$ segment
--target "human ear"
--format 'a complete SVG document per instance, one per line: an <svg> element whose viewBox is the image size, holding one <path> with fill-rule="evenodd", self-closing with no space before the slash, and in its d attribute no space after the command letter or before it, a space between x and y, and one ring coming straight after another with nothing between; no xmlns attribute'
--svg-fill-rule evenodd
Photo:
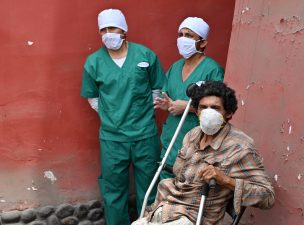
<svg viewBox="0 0 304 225"><path fill-rule="evenodd" d="M123 39L126 39L127 37L126 31L125 33L124 31L121 35L122 40Z"/></svg>
<svg viewBox="0 0 304 225"><path fill-rule="evenodd" d="M232 114L232 112L230 113L226 113L225 117L227 122L228 121L231 119L232 119L233 112Z"/></svg>
<svg viewBox="0 0 304 225"><path fill-rule="evenodd" d="M201 49L205 48L208 42L207 40L203 40L199 43L201 44L199 45Z"/></svg>

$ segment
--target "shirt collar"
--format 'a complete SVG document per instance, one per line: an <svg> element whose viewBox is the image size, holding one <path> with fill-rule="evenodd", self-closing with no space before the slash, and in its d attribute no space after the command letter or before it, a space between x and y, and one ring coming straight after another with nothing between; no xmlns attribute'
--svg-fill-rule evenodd
<svg viewBox="0 0 304 225"><path fill-rule="evenodd" d="M211 141L210 145L214 150L218 150L222 144L223 142L223 141L229 132L231 128L231 125L228 123L226 123L224 127L223 127L215 138Z"/></svg>

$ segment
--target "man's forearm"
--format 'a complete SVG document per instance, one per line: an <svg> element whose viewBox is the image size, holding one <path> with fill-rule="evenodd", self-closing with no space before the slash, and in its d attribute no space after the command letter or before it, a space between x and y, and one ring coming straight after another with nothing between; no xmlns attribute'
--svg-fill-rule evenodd
<svg viewBox="0 0 304 225"><path fill-rule="evenodd" d="M235 179L232 178L228 176L225 176L224 179L223 183L225 184L223 185L233 191L235 190L235 186L236 184Z"/></svg>

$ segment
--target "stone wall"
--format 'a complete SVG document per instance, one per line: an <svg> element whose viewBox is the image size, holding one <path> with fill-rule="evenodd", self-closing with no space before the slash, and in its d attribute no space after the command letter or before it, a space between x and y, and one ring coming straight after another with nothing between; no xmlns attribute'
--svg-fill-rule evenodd
<svg viewBox="0 0 304 225"><path fill-rule="evenodd" d="M106 225L103 216L103 211L101 201L94 200L84 204L79 204L75 205L67 204L62 204L56 207L52 206L46 206L36 209L30 208L23 211L13 210L14 211L4 212L0 213L0 225L58 225Z"/></svg>

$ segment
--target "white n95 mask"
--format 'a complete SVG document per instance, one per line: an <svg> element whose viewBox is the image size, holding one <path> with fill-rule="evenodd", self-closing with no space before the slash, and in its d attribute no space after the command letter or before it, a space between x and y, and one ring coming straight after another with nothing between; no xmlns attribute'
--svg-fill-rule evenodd
<svg viewBox="0 0 304 225"><path fill-rule="evenodd" d="M179 52L179 54L183 56L186 59L190 58L192 55L198 52L200 53L202 52L197 51L196 46L196 41L190 38L183 37L179 37L177 40L177 45ZM198 41L200 41L199 39Z"/></svg>
<svg viewBox="0 0 304 225"><path fill-rule="evenodd" d="M102 40L105 45L108 49L114 50L118 50L122 45L124 39L121 38L121 34L115 33L106 33L102 35Z"/></svg>
<svg viewBox="0 0 304 225"><path fill-rule="evenodd" d="M224 118L223 118L222 114L215 110L210 108L208 108L202 110L199 116L200 126L203 132L208 135L213 135L217 133L221 128L224 122Z"/></svg>

